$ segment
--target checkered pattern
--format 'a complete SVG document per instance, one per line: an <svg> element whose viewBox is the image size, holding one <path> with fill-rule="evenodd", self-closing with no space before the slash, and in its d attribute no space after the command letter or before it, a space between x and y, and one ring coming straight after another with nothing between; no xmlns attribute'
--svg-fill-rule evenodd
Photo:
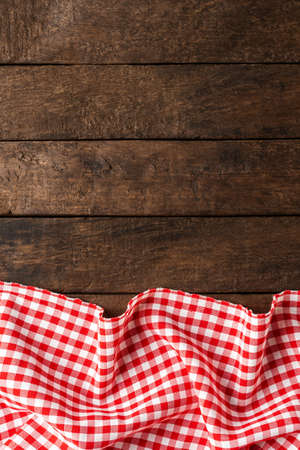
<svg viewBox="0 0 300 450"><path fill-rule="evenodd" d="M0 449L156 449L202 449L207 450L240 449L300 449L300 290L286 290L274 295L270 311L263 314L257 314L243 306L201 295L165 288L149 289L130 299L125 313L118 317L103 318L103 307L40 288L17 283L0 281Z"/></svg>

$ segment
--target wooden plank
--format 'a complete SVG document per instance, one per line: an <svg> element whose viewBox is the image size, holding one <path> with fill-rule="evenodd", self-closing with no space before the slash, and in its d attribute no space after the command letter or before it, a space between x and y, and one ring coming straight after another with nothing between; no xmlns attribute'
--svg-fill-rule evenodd
<svg viewBox="0 0 300 450"><path fill-rule="evenodd" d="M300 65L192 65L129 66L112 65L108 66L0 66L0 139L108 139L131 138L135 139L168 138L208 139L267 138L299 138L300 110Z"/></svg>
<svg viewBox="0 0 300 450"><path fill-rule="evenodd" d="M273 141L87 141L58 142L50 141L26 142L0 142L0 214L5 215L175 215L251 215L298 214L300 203L300 168L299 164L300 142L295 140Z"/></svg>
<svg viewBox="0 0 300 450"><path fill-rule="evenodd" d="M100 295L94 294L82 294L78 293L72 294L64 294L72 298L79 298L84 301L102 306L104 309L103 317L114 317L119 316L125 312L129 301L133 297L138 293L127 294L104 294ZM256 294L239 294L225 293L224 295L219 293L209 293L203 294L199 291L198 294L212 297L219 300L225 300L237 304L241 304L250 309L256 314L269 312L272 300L272 293Z"/></svg>
<svg viewBox="0 0 300 450"><path fill-rule="evenodd" d="M110 293L139 292L149 288L162 286L189 291L208 292L268 292L276 290L299 288L300 261L300 216L262 217L245 217L208 218L190 217L116 217L92 218L88 217L68 218L1 218L0 223L0 279L39 286L52 290L62 290L67 292Z"/></svg>
<svg viewBox="0 0 300 450"><path fill-rule="evenodd" d="M101 0L96 1L72 0L2 0L0 4L1 32L0 62L68 63L110 63L213 62L274 62L279 61L300 62L300 6L298 0L290 0L286 3L279 0L258 1L248 0L240 1L224 0L181 0L177 2L170 0L131 0L130 2Z"/></svg>

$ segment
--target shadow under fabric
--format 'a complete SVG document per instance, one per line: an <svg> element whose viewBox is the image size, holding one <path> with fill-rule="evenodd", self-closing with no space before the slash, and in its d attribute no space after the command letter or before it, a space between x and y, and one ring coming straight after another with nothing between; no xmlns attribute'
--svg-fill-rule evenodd
<svg viewBox="0 0 300 450"><path fill-rule="evenodd" d="M33 286L27 286L16 282L0 281L0 449L154 449L293 449L300 449L300 290L286 290L273 295L270 312L258 314L243 306L201 295L161 287L149 289L133 297L121 317L103 318L103 307Z"/></svg>

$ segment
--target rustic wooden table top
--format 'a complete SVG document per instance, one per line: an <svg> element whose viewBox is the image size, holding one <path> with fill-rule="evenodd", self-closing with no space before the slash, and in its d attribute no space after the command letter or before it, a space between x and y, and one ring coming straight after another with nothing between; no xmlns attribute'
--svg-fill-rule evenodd
<svg viewBox="0 0 300 450"><path fill-rule="evenodd" d="M0 279L37 286L102 305L108 318L125 312L129 299L148 288L165 287L203 294L245 305L257 313L268 311L274 293L300 287L300 2L275 0L238 2L210 0L133 0L129 2L105 0L5 0L0 3L0 190Z"/></svg>

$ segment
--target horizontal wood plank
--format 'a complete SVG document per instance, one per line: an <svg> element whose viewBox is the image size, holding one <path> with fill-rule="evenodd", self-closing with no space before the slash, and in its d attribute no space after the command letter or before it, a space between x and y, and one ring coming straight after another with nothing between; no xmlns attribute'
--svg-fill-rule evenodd
<svg viewBox="0 0 300 450"><path fill-rule="evenodd" d="M222 218L172 217L148 218L144 217L64 218L1 218L0 223L0 279L39 286L51 290L61 290L66 292L101 293L140 292L146 289L161 286L189 291L210 292L268 292L276 290L299 288L300 265L300 216L272 217L251 217Z"/></svg>
<svg viewBox="0 0 300 450"><path fill-rule="evenodd" d="M84 294L78 293L70 294L66 293L64 294L72 298L79 298L82 300L99 305L104 308L104 312L103 317L114 317L119 316L125 312L129 301L139 292L129 294ZM272 300L272 293L254 294L238 294L226 293L223 295L219 293L207 293L203 295L212 297L216 299L228 301L237 304L241 304L250 309L256 314L269 312ZM198 294L202 294L200 291Z"/></svg>
<svg viewBox="0 0 300 450"><path fill-rule="evenodd" d="M293 140L283 141L268 141L86 141L58 142L50 141L28 142L0 142L0 215L6 215L178 215L251 215L298 214L300 205L300 141Z"/></svg>
<svg viewBox="0 0 300 450"><path fill-rule="evenodd" d="M181 0L177 2L170 0L133 0L129 2L105 0L92 1L82 0L4 0L0 2L1 33L0 62L67 63L108 63L223 62L252 62L279 61L300 62L300 5L298 0L269 0L264 2L257 0L232 1L204 0Z"/></svg>
<svg viewBox="0 0 300 450"><path fill-rule="evenodd" d="M289 138L299 138L300 120L300 65L182 65L134 66L12 66L0 67L0 140L15 139L117 139L186 138L190 139Z"/></svg>

